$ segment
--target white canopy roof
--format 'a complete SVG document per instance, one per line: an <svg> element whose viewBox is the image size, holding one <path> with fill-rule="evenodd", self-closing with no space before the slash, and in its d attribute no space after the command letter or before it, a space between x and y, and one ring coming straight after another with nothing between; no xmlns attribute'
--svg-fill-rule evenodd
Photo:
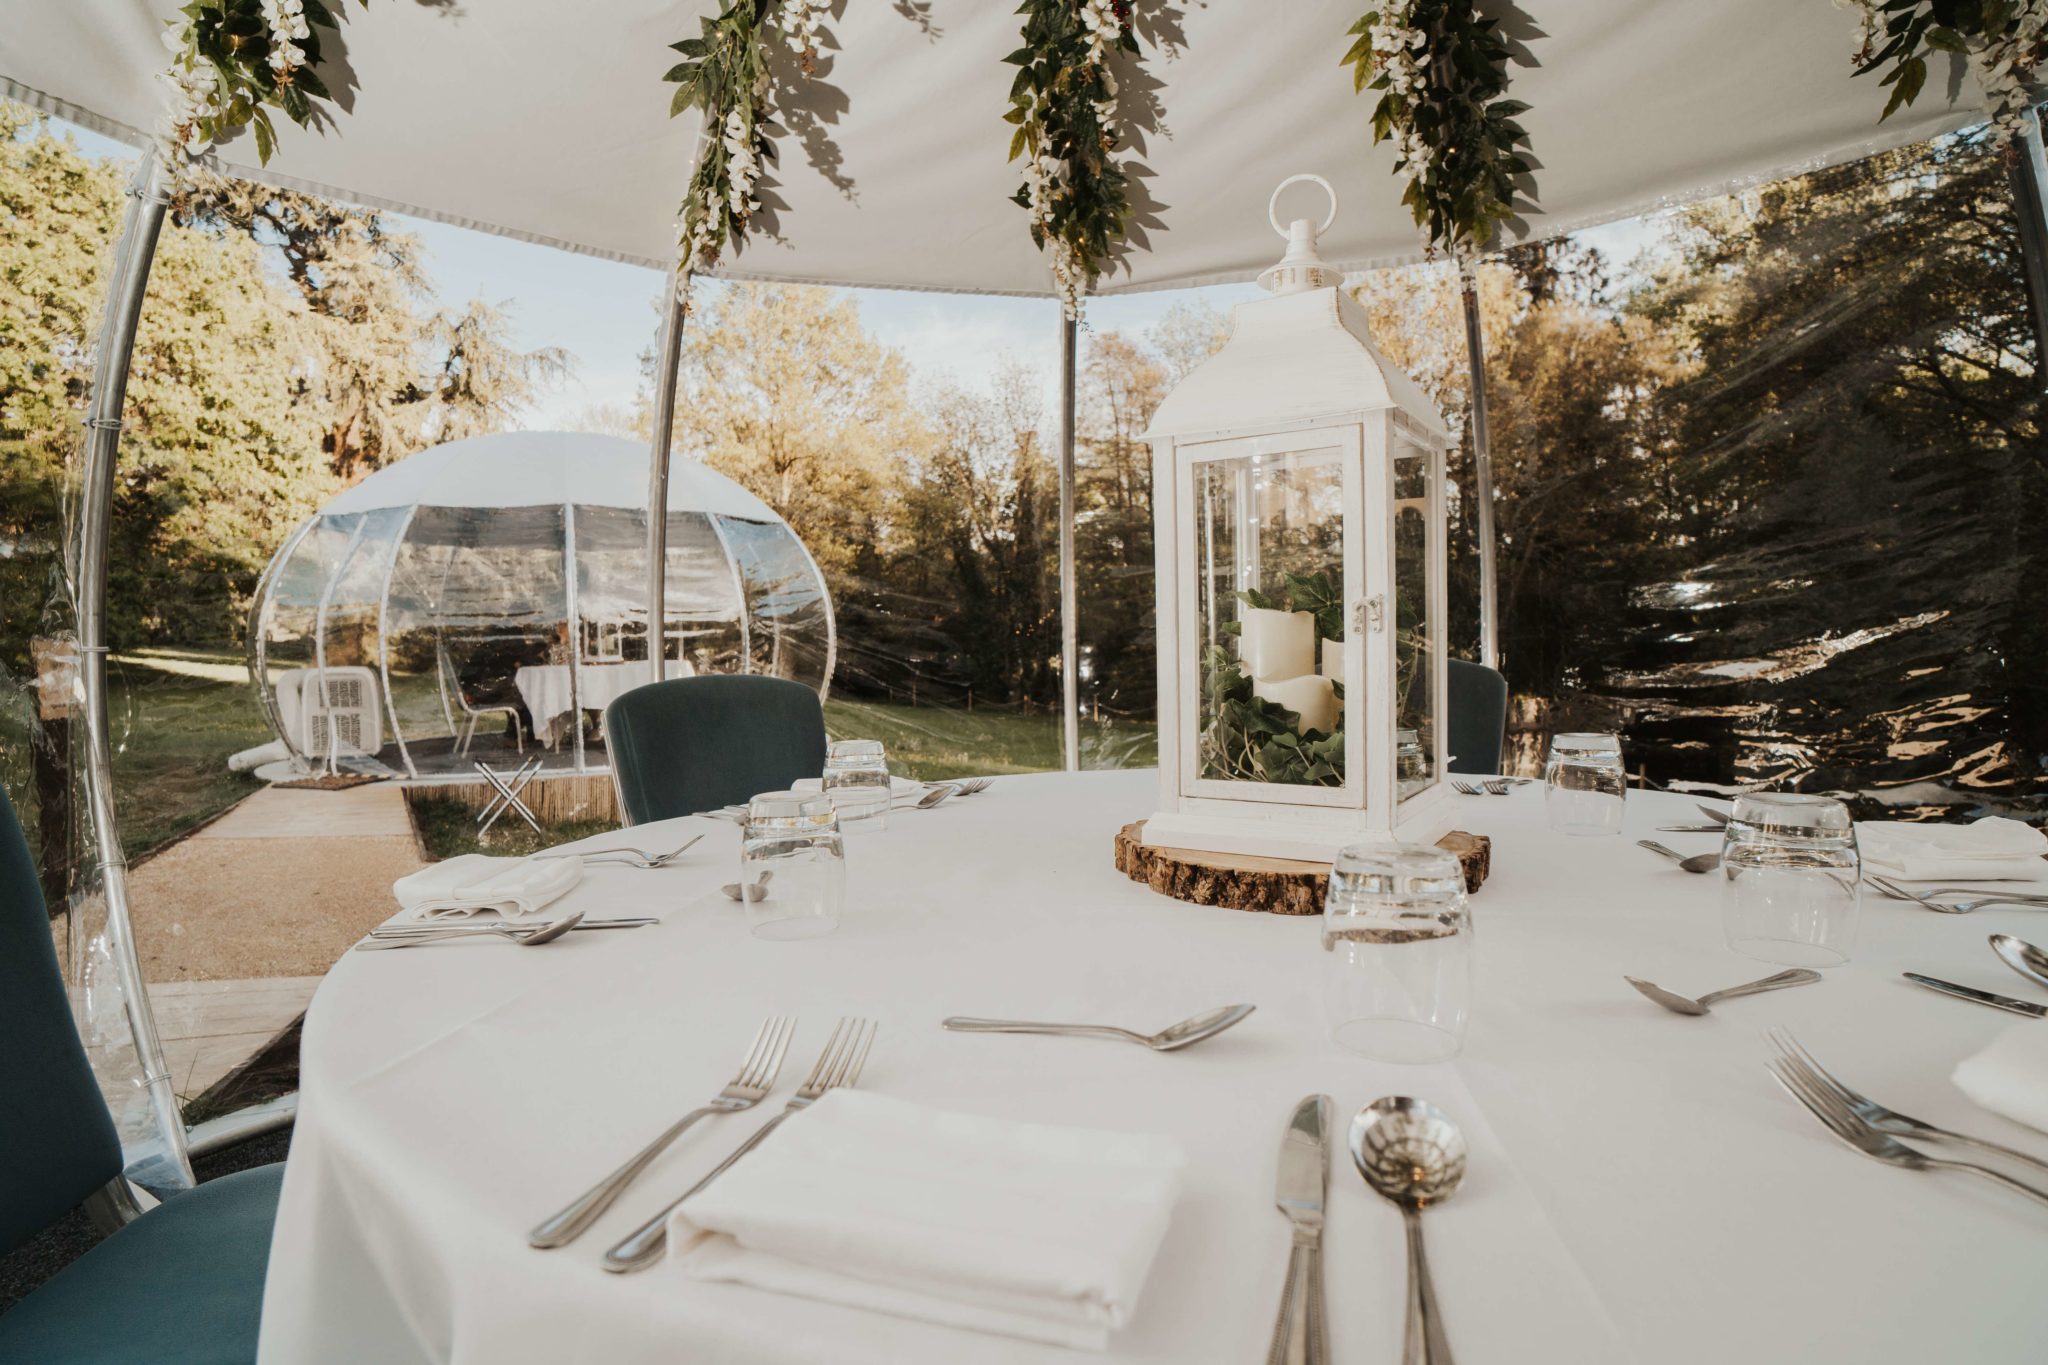
<svg viewBox="0 0 2048 1365"><path fill-rule="evenodd" d="M327 516L411 505L487 508L576 505L639 509L647 506L648 456L645 443L600 434L522 431L492 434L429 447L376 472L328 502L320 511ZM670 466L667 505L670 512L695 511L768 522L781 520L766 504L731 479L692 459L675 459Z"/></svg>
<svg viewBox="0 0 2048 1365"><path fill-rule="evenodd" d="M620 260L664 268L673 257L675 211L692 165L697 118L668 118L670 42L695 35L713 0L374 1L346 8L344 71L326 75L353 107L323 134L284 127L269 169L259 171L247 136L224 156L237 174ZM1533 62L1513 75L1541 169L1530 235L1551 234L1928 136L1974 119L1984 104L1971 78L1937 69L1918 103L1879 128L1876 78L1850 79L1853 16L1820 0L1523 0L1521 40ZM1030 244L1002 120L1021 20L1001 0L851 0L829 27L838 45L818 80L785 101L816 136L788 135L779 174L781 240L757 240L729 272L735 277L1020 294L1050 294L1047 270ZM1105 292L1249 279L1276 257L1265 197L1285 174L1314 170L1336 182L1344 208L1322 247L1330 264L1349 271L1414 259L1419 247L1385 148L1368 148L1371 95L1358 96L1339 61L1362 0L1140 0L1147 29L1173 29L1172 45L1145 44L1162 118L1138 154L1148 213L1124 272L1103 282ZM129 141L158 118L161 20L176 0L0 0L0 91Z"/></svg>

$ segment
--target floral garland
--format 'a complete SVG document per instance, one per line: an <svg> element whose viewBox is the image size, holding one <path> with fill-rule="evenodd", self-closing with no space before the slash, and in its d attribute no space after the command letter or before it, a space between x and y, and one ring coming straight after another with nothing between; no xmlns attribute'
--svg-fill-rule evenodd
<svg viewBox="0 0 2048 1365"><path fill-rule="evenodd" d="M1927 78L1927 51L1944 51L1965 56L1990 102L1995 144L2001 148L2022 130L2031 103L2034 73L2048 57L2048 6L2037 0L1985 0L1969 5L1939 4L1934 0L1836 0L1837 7L1855 9L1859 20L1853 64L1858 77L1890 62L1892 69L1880 84L1894 87L1878 121L1915 101Z"/></svg>
<svg viewBox="0 0 2048 1365"><path fill-rule="evenodd" d="M1506 97L1510 50L1494 19L1478 17L1472 0L1392 0L1365 14L1349 32L1356 39L1340 62L1355 67L1355 89L1383 91L1372 115L1373 142L1394 141L1397 173L1408 179L1403 198L1432 253L1441 248L1464 260L1492 241L1498 222L1512 217L1516 178L1531 174L1531 164L1514 149L1528 137L1516 118L1530 106Z"/></svg>
<svg viewBox="0 0 2048 1365"><path fill-rule="evenodd" d="M252 127L259 160L266 165L275 145L275 130L268 111L275 108L300 127L310 127L323 115L315 103L332 97L314 69L322 58L318 29L336 30L338 21L322 0L190 0L168 24L161 37L173 60L160 78L169 90L169 108L156 133L159 161L175 185L189 182L195 159L245 126Z"/></svg>
<svg viewBox="0 0 2048 1365"><path fill-rule="evenodd" d="M832 0L732 0L716 19L702 18L702 36L670 45L686 58L663 78L678 85L671 107L671 117L693 107L703 111L703 136L678 226L681 255L679 298L687 310L691 277L716 268L729 246L738 253L754 216L763 206L756 193L767 165L777 161L774 83L770 68L771 47L779 42L794 52L805 75L813 73L823 21L829 14Z"/></svg>
<svg viewBox="0 0 2048 1365"><path fill-rule="evenodd" d="M1015 126L1008 160L1024 159L1025 181L1012 199L1029 213L1032 242L1046 255L1067 318L1078 319L1081 294L1107 269L1114 244L1123 240L1130 211L1127 170L1116 159L1118 82L1109 62L1114 53L1139 54L1132 28L1131 0L1024 0L1023 46L1004 60L1020 68L1012 86L1005 121Z"/></svg>

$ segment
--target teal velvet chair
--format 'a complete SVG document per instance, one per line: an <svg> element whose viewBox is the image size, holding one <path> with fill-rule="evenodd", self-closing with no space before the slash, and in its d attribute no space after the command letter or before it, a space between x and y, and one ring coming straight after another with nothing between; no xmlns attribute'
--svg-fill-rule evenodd
<svg viewBox="0 0 2048 1365"><path fill-rule="evenodd" d="M821 703L815 690L788 680L755 675L724 675L673 679L637 687L618 696L605 712L606 740L624 822L634 825L711 810L746 801L761 792L787 789L796 780L821 776L827 744Z"/></svg>
<svg viewBox="0 0 2048 1365"><path fill-rule="evenodd" d="M1507 711L1508 687L1502 673L1482 665L1454 659L1447 664L1449 770L1453 773L1490 775L1500 773Z"/></svg>
<svg viewBox="0 0 2048 1365"><path fill-rule="evenodd" d="M255 1358L261 1298L283 1167L274 1165L222 1177L173 1198L120 1229L0 1316L0 1361L39 1365L249 1365ZM72 1021L38 879L12 804L0 791L0 1253L14 1248L121 1174L122 1155L114 1126Z"/></svg>

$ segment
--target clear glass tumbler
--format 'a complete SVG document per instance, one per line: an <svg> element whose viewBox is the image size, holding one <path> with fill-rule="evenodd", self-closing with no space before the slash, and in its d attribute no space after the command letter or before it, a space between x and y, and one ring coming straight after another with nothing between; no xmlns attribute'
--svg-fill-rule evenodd
<svg viewBox="0 0 2048 1365"><path fill-rule="evenodd" d="M1786 793L1755 793L1737 797L1723 836L1721 902L1724 933L1729 947L1746 956L1773 963L1816 968L1843 964L1850 958L1860 907L1860 859L1850 815L1843 803L1832 798Z"/></svg>
<svg viewBox="0 0 2048 1365"><path fill-rule="evenodd" d="M1403 844L1375 844L1347 847L1337 857L1329 879L1321 937L1324 1005L1333 1040L1346 1049L1379 1061L1418 1064L1453 1058L1462 1046L1472 990L1473 930L1458 858L1438 848Z"/></svg>
<svg viewBox="0 0 2048 1365"><path fill-rule="evenodd" d="M758 795L750 802L741 851L741 887L752 934L767 939L805 939L831 934L839 924L845 881L844 843L831 800L823 794L779 792Z"/></svg>
<svg viewBox="0 0 2048 1365"><path fill-rule="evenodd" d="M1565 733L1552 736L1545 768L1547 823L1551 830L1572 835L1615 835L1621 832L1626 790L1626 777L1618 735L1601 733Z"/></svg>
<svg viewBox="0 0 2048 1365"><path fill-rule="evenodd" d="M846 832L885 829L890 806L890 776L882 742L874 740L848 739L830 743L821 784L839 817L840 828Z"/></svg>

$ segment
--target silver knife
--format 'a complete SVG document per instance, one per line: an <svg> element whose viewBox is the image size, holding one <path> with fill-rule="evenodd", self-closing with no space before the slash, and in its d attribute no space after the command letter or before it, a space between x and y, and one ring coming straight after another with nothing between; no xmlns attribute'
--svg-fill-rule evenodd
<svg viewBox="0 0 2048 1365"><path fill-rule="evenodd" d="M2034 1018L2048 1017L2048 1007L2022 1000L1977 989L1907 971L1903 976L1916 984L1962 999Z"/></svg>
<svg viewBox="0 0 2048 1365"><path fill-rule="evenodd" d="M1292 1224L1293 1236L1287 1277L1268 1357L1268 1365L1326 1365L1328 1354L1321 1249L1328 1178L1328 1135L1333 1121L1334 1103L1330 1096L1318 1094L1305 1098L1296 1107L1282 1143L1278 1167L1276 1203Z"/></svg>

